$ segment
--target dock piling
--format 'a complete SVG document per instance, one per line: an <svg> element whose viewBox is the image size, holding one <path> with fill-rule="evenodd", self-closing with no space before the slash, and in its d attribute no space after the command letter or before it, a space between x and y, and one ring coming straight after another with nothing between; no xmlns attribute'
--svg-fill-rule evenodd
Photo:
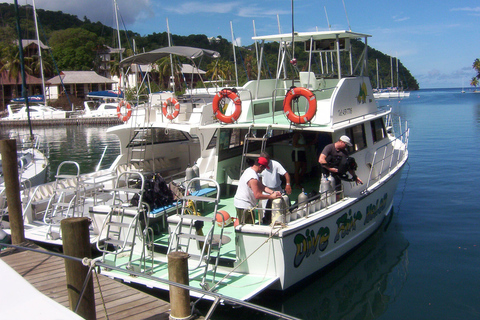
<svg viewBox="0 0 480 320"><path fill-rule="evenodd" d="M86 277L89 277L86 287L77 311L77 314L88 320L96 320L94 288L91 272L89 275L89 268L80 262L69 259L65 259L65 266L67 285L69 303L71 310L75 310L83 289ZM89 231L90 220L85 217L79 217L75 218L68 218L61 220L61 224L63 248L63 253L66 255L79 258L91 258L92 256L90 244Z"/></svg>
<svg viewBox="0 0 480 320"><path fill-rule="evenodd" d="M0 151L2 158L2 164L4 179L6 196L8 205L9 220L11 232L11 238L12 244L18 245L25 242L24 227L23 218L20 195L20 188L18 170L16 139L0 140Z"/></svg>
<svg viewBox="0 0 480 320"><path fill-rule="evenodd" d="M169 291L171 310L170 319L187 319L191 318L190 299L189 290L181 288L170 284ZM172 252L168 254L168 268L169 280L175 282L186 285L189 285L188 270L188 254L185 252Z"/></svg>

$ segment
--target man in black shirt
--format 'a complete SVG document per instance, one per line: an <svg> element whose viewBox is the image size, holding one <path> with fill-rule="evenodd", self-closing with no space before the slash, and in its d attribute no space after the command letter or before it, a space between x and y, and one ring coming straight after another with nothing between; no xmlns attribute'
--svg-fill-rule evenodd
<svg viewBox="0 0 480 320"><path fill-rule="evenodd" d="M324 170L331 173L335 180L336 186L336 191L340 190L341 182L341 177L346 175L347 170L352 176L352 180L358 183L363 184L362 180L357 176L356 176L353 168L349 164L349 159L347 149L346 151L347 146L352 146L349 136L342 135L337 142L329 144L325 147L321 153L318 161Z"/></svg>

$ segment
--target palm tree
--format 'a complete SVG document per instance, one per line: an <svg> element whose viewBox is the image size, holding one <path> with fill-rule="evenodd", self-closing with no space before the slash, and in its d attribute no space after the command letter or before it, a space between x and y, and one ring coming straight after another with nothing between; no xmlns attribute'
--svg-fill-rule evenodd
<svg viewBox="0 0 480 320"><path fill-rule="evenodd" d="M221 59L211 63L207 66L208 70L206 74L207 78L214 80L212 81L219 80L231 80L233 75L233 64L227 60Z"/></svg>
<svg viewBox="0 0 480 320"><path fill-rule="evenodd" d="M161 80L161 86L165 88L169 88L170 83L169 79L172 74L170 59L167 55L155 63L158 71L160 82ZM176 80L177 80L176 83L180 83L179 74L180 76L181 70L180 65L176 63L173 63L173 69L174 67L173 73Z"/></svg>
<svg viewBox="0 0 480 320"><path fill-rule="evenodd" d="M477 58L474 62L472 67L477 71L477 75L476 78L480 78L480 59Z"/></svg>
<svg viewBox="0 0 480 320"><path fill-rule="evenodd" d="M479 81L477 77L473 77L471 81L470 85L475 87L476 89L477 85L478 87Z"/></svg>
<svg viewBox="0 0 480 320"><path fill-rule="evenodd" d="M4 48L2 54L1 63L2 67L0 68L0 72L7 71L9 75L9 78L18 81L20 76L21 70L21 64L19 51L17 46L9 46ZM25 63L25 72L31 75L32 71L31 68ZM28 57L24 57L24 60L27 62L31 61L32 59Z"/></svg>

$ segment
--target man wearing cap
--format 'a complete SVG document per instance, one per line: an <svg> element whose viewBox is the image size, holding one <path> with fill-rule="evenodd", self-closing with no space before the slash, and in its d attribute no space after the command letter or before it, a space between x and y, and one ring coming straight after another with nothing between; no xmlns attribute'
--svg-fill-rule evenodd
<svg viewBox="0 0 480 320"><path fill-rule="evenodd" d="M240 224L253 224L254 222L253 211L257 205L258 200L267 199L275 199L281 197L281 193L279 191L275 191L263 185L260 179L259 174L264 170L269 167L269 161L264 157L259 157L252 166L246 169L240 178L235 196L234 197L234 205L237 211L237 218Z"/></svg>
<svg viewBox="0 0 480 320"><path fill-rule="evenodd" d="M340 190L341 182L340 175L343 173L339 171L340 164L345 163L348 156L348 151L346 150L347 146L352 146L352 144L349 137L345 135L342 135L337 142L329 144L325 147L321 153L318 161L324 170L331 173L335 180L336 188L334 188L338 191ZM356 176L354 170L348 170L356 183L364 184L363 183L360 178Z"/></svg>

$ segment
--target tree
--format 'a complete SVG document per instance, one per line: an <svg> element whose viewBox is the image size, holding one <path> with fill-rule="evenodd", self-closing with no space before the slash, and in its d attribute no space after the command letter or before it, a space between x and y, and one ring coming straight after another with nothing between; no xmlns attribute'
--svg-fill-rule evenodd
<svg viewBox="0 0 480 320"><path fill-rule="evenodd" d="M477 79L478 75L477 77L473 77L471 81L470 85L476 87L478 86L479 82L478 77Z"/></svg>
<svg viewBox="0 0 480 320"><path fill-rule="evenodd" d="M103 40L93 33L81 28L71 28L61 31L55 31L50 38L50 44L54 56L60 70L92 70L94 66L96 51L97 47L102 44Z"/></svg>
<svg viewBox="0 0 480 320"><path fill-rule="evenodd" d="M17 46L12 45L3 48L1 54L1 65L0 72L7 71L10 78L18 81L21 75L21 66L20 53ZM24 61L26 62L24 66L26 74L27 73L31 75L32 71L28 64L32 59L28 57L24 57Z"/></svg>

